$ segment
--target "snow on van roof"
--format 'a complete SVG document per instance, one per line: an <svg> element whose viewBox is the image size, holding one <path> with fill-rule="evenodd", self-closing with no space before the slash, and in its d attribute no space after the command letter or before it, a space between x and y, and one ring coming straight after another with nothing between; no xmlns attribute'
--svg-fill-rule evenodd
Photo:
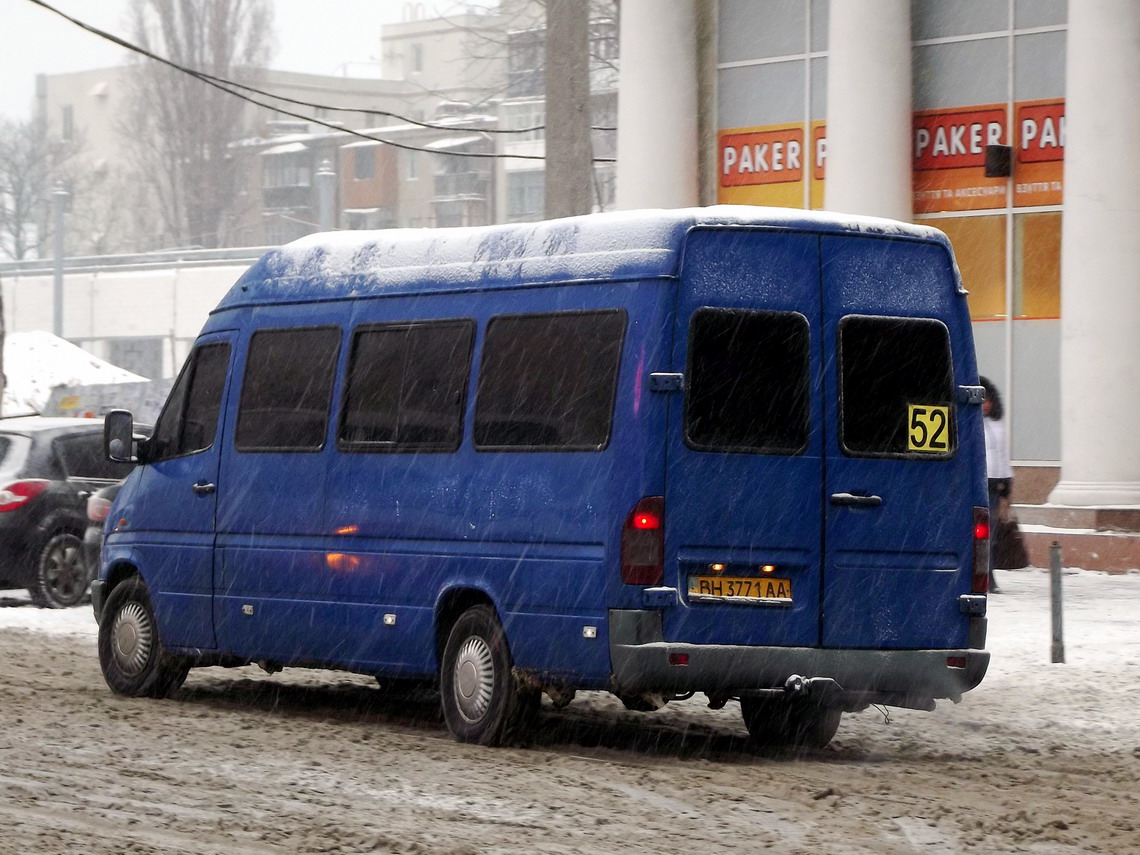
<svg viewBox="0 0 1140 855"><path fill-rule="evenodd" d="M577 281L677 276L682 238L689 228L700 225L765 226L789 229L935 238L941 235L937 230L891 220L790 209L724 205L711 207L613 212L528 223L473 227L337 231L310 235L267 253L244 274L220 303L219 310L253 303L314 300L410 291L442 291L562 280Z"/></svg>

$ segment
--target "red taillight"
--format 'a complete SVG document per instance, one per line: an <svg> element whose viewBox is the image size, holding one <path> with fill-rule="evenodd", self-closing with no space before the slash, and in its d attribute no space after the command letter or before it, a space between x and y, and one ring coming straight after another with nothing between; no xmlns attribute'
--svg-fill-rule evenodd
<svg viewBox="0 0 1140 855"><path fill-rule="evenodd" d="M972 593L988 593L989 576L990 524L988 507L973 507L973 527L974 531Z"/></svg>
<svg viewBox="0 0 1140 855"><path fill-rule="evenodd" d="M664 497L654 496L640 499L627 517L622 529L621 546L621 577L624 584L651 586L661 584L664 577L663 563L664 551Z"/></svg>
<svg viewBox="0 0 1140 855"><path fill-rule="evenodd" d="M91 522L98 523L104 522L108 515L113 501L96 493L88 498L86 506L86 513L87 517Z"/></svg>
<svg viewBox="0 0 1140 855"><path fill-rule="evenodd" d="M0 489L0 513L8 512L17 509L44 492L50 484L49 480L39 479L27 479L10 483Z"/></svg>

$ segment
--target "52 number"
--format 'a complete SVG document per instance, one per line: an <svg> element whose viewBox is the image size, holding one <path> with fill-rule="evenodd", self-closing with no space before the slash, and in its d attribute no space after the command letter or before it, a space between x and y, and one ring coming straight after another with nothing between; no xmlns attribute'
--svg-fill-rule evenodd
<svg viewBox="0 0 1140 855"><path fill-rule="evenodd" d="M908 450L929 453L943 453L949 450L949 408L941 406L912 405L908 406Z"/></svg>

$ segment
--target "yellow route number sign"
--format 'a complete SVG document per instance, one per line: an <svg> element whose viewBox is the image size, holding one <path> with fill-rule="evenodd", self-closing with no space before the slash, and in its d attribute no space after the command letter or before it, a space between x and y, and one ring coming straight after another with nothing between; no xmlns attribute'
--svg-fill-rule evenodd
<svg viewBox="0 0 1140 855"><path fill-rule="evenodd" d="M944 406L909 404L908 409L908 451L926 453L947 453L950 448L950 416L949 407Z"/></svg>

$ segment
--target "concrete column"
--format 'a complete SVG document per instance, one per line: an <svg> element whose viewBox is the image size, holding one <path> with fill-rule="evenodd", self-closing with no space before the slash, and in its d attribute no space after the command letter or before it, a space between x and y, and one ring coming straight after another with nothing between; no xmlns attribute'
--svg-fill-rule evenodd
<svg viewBox="0 0 1140 855"><path fill-rule="evenodd" d="M1137 437L1140 414L1140 189L1140 162L1135 149L1140 133L1140 4L1133 0L1082 0L1069 3L1066 81L1066 139L1062 249L1062 308L1061 337L1062 453L1061 480L1049 498L1052 503L1084 506L1140 505L1140 442Z"/></svg>
<svg viewBox="0 0 1140 855"><path fill-rule="evenodd" d="M912 220L912 50L909 0L845 0L829 4L827 144L825 207L832 211L888 217L905 221Z"/></svg>
<svg viewBox="0 0 1140 855"><path fill-rule="evenodd" d="M622 0L620 27L621 73L619 83L616 197L617 209L688 207L699 203L698 160L698 73L696 0Z"/></svg>

